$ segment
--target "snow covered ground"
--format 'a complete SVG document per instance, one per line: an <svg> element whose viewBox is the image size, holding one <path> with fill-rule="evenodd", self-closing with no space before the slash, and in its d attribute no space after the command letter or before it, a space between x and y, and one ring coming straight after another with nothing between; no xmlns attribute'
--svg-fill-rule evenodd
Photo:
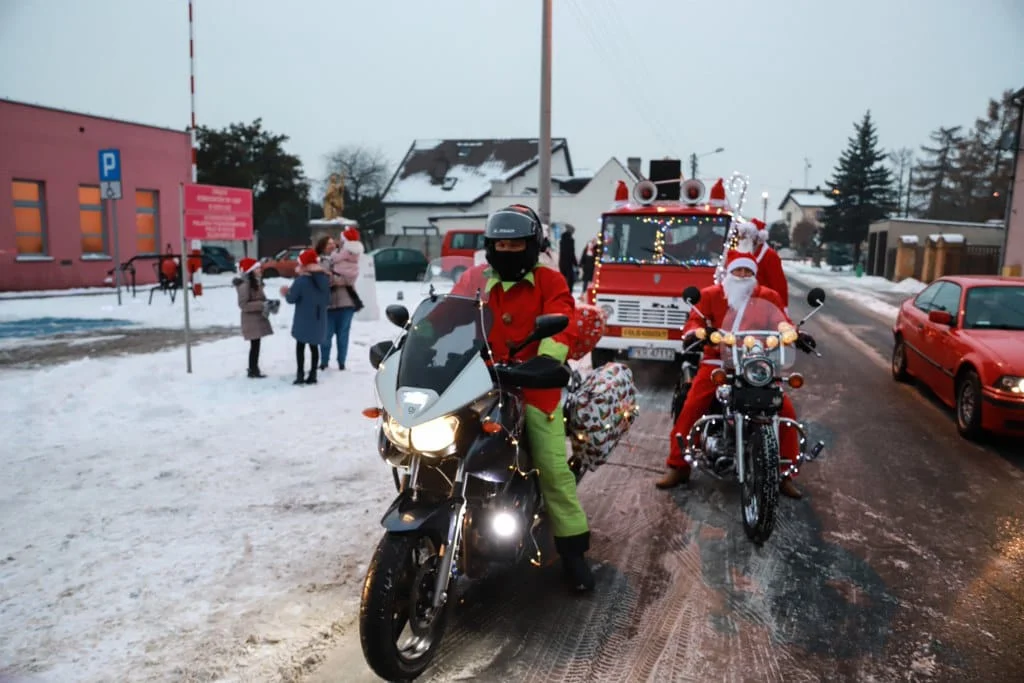
<svg viewBox="0 0 1024 683"><path fill-rule="evenodd" d="M926 285L912 278L896 283L881 277L864 275L858 278L853 270L848 268L833 273L829 267L815 268L807 263L784 261L784 269L788 276L793 277L806 286L823 288L828 296L837 296L869 310L888 320L894 320L898 312L898 307L895 302L914 295L924 289Z"/></svg>
<svg viewBox="0 0 1024 683"><path fill-rule="evenodd" d="M294 386L294 343L289 334L292 307L286 304L272 320L276 334L264 340L261 365L268 379L245 378L247 343L237 336L193 348L194 373L186 374L183 348L151 354L89 359L37 369L0 371L0 411L3 415L0 491L0 679L57 681L288 680L313 665L334 636L350 626L357 610L361 577L380 532L379 518L394 491L389 471L376 454L373 426L359 411L375 403L367 349L373 342L394 337L396 329L383 318L383 309L403 290L407 306L420 301L420 283L379 283L380 321L354 323L347 371L328 370L316 386ZM181 299L172 307L158 294L150 308L141 297L118 308L113 294L19 301L0 300L0 322L45 316L124 318L147 327L181 327ZM208 289L192 309L195 326L239 324L234 289ZM268 280L271 293L288 281Z"/></svg>

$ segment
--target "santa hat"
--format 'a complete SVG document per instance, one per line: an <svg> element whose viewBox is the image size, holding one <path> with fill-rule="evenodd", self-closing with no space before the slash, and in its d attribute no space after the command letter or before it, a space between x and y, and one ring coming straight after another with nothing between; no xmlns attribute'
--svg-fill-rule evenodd
<svg viewBox="0 0 1024 683"><path fill-rule="evenodd" d="M242 274L247 274L252 272L260 266L260 262L253 258L249 257L246 257L239 260L238 266Z"/></svg>
<svg viewBox="0 0 1024 683"><path fill-rule="evenodd" d="M350 226L343 231L341 235L342 241L342 249L354 254L361 255L364 251L364 247L362 243L358 229Z"/></svg>
<svg viewBox="0 0 1024 683"><path fill-rule="evenodd" d="M319 257L317 253L314 249L304 249L299 255L298 259L300 264L304 266L312 265L319 262Z"/></svg>
<svg viewBox="0 0 1024 683"><path fill-rule="evenodd" d="M758 267L754 257L749 253L736 250L731 250L727 253L726 260L726 273L730 274L735 270L739 268L747 268L756 274Z"/></svg>
<svg viewBox="0 0 1024 683"><path fill-rule="evenodd" d="M736 225L735 231L740 238L747 238L751 240L757 240L762 242L766 242L768 238L768 234L766 230L766 224L759 219L754 218L747 222L742 222Z"/></svg>
<svg viewBox="0 0 1024 683"><path fill-rule="evenodd" d="M714 207L723 208L727 207L727 202L725 189L723 180L720 177L710 190L709 204Z"/></svg>

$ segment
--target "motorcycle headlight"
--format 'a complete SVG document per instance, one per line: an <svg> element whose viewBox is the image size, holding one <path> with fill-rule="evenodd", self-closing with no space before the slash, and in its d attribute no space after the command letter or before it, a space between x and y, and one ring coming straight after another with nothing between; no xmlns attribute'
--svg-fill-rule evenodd
<svg viewBox="0 0 1024 683"><path fill-rule="evenodd" d="M412 448L417 451L426 452L437 452L446 450L454 444L459 423L458 418L451 416L445 416L414 427L410 431L410 437Z"/></svg>
<svg viewBox="0 0 1024 683"><path fill-rule="evenodd" d="M1017 394L1024 394L1024 377L1010 376L1003 376L995 384L996 388Z"/></svg>
<svg viewBox="0 0 1024 683"><path fill-rule="evenodd" d="M398 447L407 449L410 448L410 430L402 426L392 417L388 415L382 424L384 432L387 438Z"/></svg>
<svg viewBox="0 0 1024 683"><path fill-rule="evenodd" d="M742 366L742 375L745 381L752 386L757 387L765 386L773 380L775 375L775 371L773 363L765 358L753 358L745 361Z"/></svg>

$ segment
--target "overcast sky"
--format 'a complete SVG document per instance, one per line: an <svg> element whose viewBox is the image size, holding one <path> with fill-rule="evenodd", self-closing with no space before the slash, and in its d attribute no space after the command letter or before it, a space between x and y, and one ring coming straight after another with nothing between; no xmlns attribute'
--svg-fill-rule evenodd
<svg viewBox="0 0 1024 683"><path fill-rule="evenodd" d="M970 124L1003 89L1024 87L1024 0L775 0L554 0L553 135L568 138L574 166L595 170L611 156L664 157L726 149L701 161L701 176L748 173L753 197L767 189L772 199L770 215L787 188L803 185L805 157L811 159L810 185L821 183L830 173L856 121L870 107L884 147L918 147L938 125ZM535 137L539 132L540 0L294 0L195 0L198 123L217 127L262 116L269 130L290 135L289 149L301 157L311 177L324 175L323 155L344 143L378 147L397 165L414 138ZM181 129L189 124L187 0L0 0L0 97Z"/></svg>

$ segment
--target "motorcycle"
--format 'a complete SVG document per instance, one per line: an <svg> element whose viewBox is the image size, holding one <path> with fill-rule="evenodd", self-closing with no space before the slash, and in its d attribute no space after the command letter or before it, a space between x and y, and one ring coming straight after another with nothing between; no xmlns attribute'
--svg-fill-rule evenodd
<svg viewBox="0 0 1024 683"><path fill-rule="evenodd" d="M542 564L542 526L547 519L526 431L522 389L577 388L582 382L566 364L517 360L515 356L532 343L561 333L570 322L566 315L538 315L532 333L507 351L509 360L497 363L487 340L494 318L479 288L474 298L439 292L431 282L429 293L412 314L402 305L387 306L386 318L403 331L396 340L377 343L370 350L371 365L378 370L375 383L380 406L362 412L378 421L378 452L391 467L398 494L380 521L386 531L377 546L364 580L359 621L362 650L371 669L387 680L416 678L427 668L439 648L453 591L460 577L479 578L493 569ZM578 482L594 463L583 458L571 463ZM431 266L427 276L441 279L454 269Z"/></svg>
<svg viewBox="0 0 1024 683"><path fill-rule="evenodd" d="M817 460L826 445L820 440L809 449L806 430L798 421L780 416L784 384L795 390L803 386L805 378L797 372L784 375L794 362L799 330L824 305L825 293L819 287L809 291L807 301L814 309L795 326L782 321L775 329L734 329L729 319L723 321L722 329L696 331L698 340L684 350L684 358L711 344L718 346L722 365L711 373L711 378L716 386L715 398L707 414L698 419L688 433L674 435L690 467L699 467L718 479L738 482L741 487L741 502L744 531L750 540L759 545L769 540L774 528L780 479L797 474L802 463ZM750 301L743 319L786 320L783 312L765 299ZM782 457L779 448L779 426L792 427L798 433L799 453L795 460ZM691 307L691 312L704 317L696 305L700 299L700 291L694 286L684 291L684 299ZM677 416L685 397L684 392L679 401ZM787 465L784 473L779 465Z"/></svg>

